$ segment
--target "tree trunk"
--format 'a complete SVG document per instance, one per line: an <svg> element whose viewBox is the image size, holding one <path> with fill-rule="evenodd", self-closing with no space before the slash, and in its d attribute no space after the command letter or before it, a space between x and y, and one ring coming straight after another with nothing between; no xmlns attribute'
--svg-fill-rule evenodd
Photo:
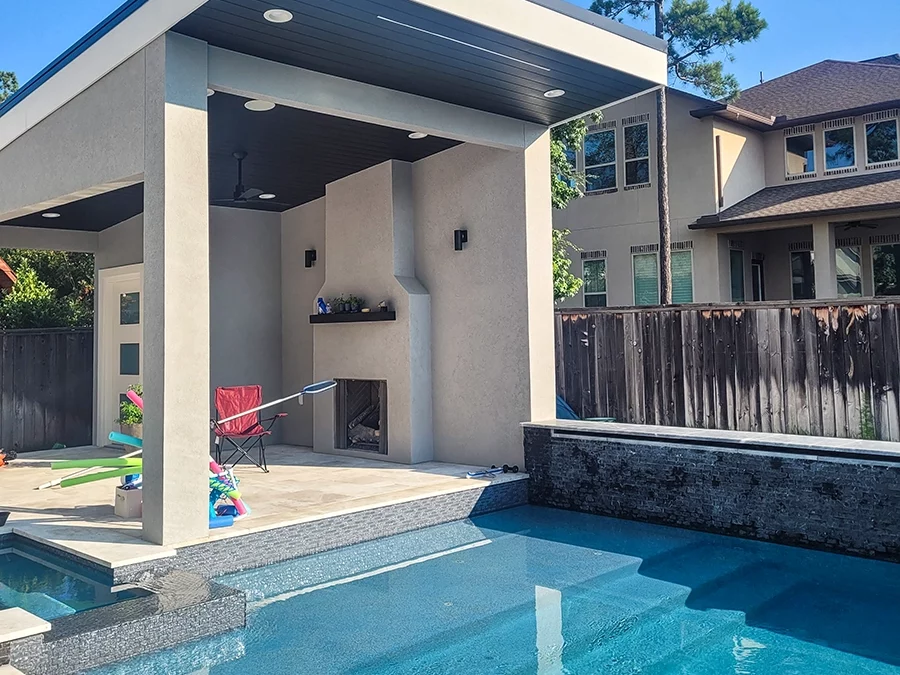
<svg viewBox="0 0 900 675"><path fill-rule="evenodd" d="M671 232L669 208L668 178L667 142L666 87L661 87L657 92L657 173L659 232L660 293L660 302L663 306L672 304L671 253Z"/></svg>
<svg viewBox="0 0 900 675"><path fill-rule="evenodd" d="M671 254L671 230L669 210L667 143L667 122L666 87L662 86L657 92L657 171L659 228L660 302L663 306L672 304ZM663 0L654 0L655 20L655 33L657 37L664 38L664 19Z"/></svg>

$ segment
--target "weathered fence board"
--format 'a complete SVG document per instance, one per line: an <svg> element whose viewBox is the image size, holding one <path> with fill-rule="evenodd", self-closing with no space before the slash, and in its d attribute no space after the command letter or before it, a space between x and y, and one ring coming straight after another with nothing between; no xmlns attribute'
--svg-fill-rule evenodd
<svg viewBox="0 0 900 675"><path fill-rule="evenodd" d="M92 438L93 390L93 329L59 329L55 330L24 330L0 331L0 448L28 451L50 448L57 442L70 446L91 444Z"/></svg>
<svg viewBox="0 0 900 675"><path fill-rule="evenodd" d="M813 302L757 303L737 306L695 305L668 307L559 310L556 315L558 393L583 417L611 417L629 423L804 434L900 441L900 312L894 301L867 301L863 304L830 304Z"/></svg>

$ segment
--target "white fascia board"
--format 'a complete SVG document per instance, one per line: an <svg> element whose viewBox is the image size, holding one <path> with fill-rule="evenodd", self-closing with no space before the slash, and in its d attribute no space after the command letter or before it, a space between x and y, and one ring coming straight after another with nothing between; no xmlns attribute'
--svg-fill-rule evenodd
<svg viewBox="0 0 900 675"><path fill-rule="evenodd" d="M69 63L63 67L0 118L0 150L95 83L205 3L207 0L149 0L136 10Z"/></svg>
<svg viewBox="0 0 900 675"><path fill-rule="evenodd" d="M283 64L215 47L208 47L208 86L214 90L247 98L265 99L281 105L411 131L419 131L444 138L504 149L523 149L545 131L544 127L515 119Z"/></svg>
<svg viewBox="0 0 900 675"><path fill-rule="evenodd" d="M667 54L663 47L665 42L642 33L641 40L629 38L618 30L614 32L528 0L412 0L416 3L491 29L643 79L658 85L667 85ZM572 11L584 10L573 6ZM650 46L644 42L649 42L657 46Z"/></svg>

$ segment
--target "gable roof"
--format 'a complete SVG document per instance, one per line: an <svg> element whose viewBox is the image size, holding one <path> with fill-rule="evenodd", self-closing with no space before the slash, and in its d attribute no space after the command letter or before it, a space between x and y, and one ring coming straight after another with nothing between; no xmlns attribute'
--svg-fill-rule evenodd
<svg viewBox="0 0 900 675"><path fill-rule="evenodd" d="M900 54L892 54L861 61L863 63L887 65L900 66Z"/></svg>
<svg viewBox="0 0 900 675"><path fill-rule="evenodd" d="M896 57L880 57L869 62L854 62L827 60L787 74L743 91L735 103L739 107L765 117L774 116L779 126L821 116L828 116L892 103L900 99L900 66L874 61L889 60Z"/></svg>
<svg viewBox="0 0 900 675"><path fill-rule="evenodd" d="M691 230L728 225L794 219L799 217L832 215L867 210L884 210L900 208L900 171L885 172L847 177L837 180L827 180L793 183L765 188L715 215L703 216L691 225Z"/></svg>

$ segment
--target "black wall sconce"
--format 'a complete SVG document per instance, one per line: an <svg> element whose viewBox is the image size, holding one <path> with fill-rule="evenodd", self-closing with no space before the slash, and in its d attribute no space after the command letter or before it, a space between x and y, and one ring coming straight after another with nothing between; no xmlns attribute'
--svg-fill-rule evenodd
<svg viewBox="0 0 900 675"><path fill-rule="evenodd" d="M305 268L312 268L317 259L317 252L313 249L305 250Z"/></svg>
<svg viewBox="0 0 900 675"><path fill-rule="evenodd" d="M468 241L468 234L466 229L458 229L454 231L454 250L459 251L463 250L465 245Z"/></svg>

